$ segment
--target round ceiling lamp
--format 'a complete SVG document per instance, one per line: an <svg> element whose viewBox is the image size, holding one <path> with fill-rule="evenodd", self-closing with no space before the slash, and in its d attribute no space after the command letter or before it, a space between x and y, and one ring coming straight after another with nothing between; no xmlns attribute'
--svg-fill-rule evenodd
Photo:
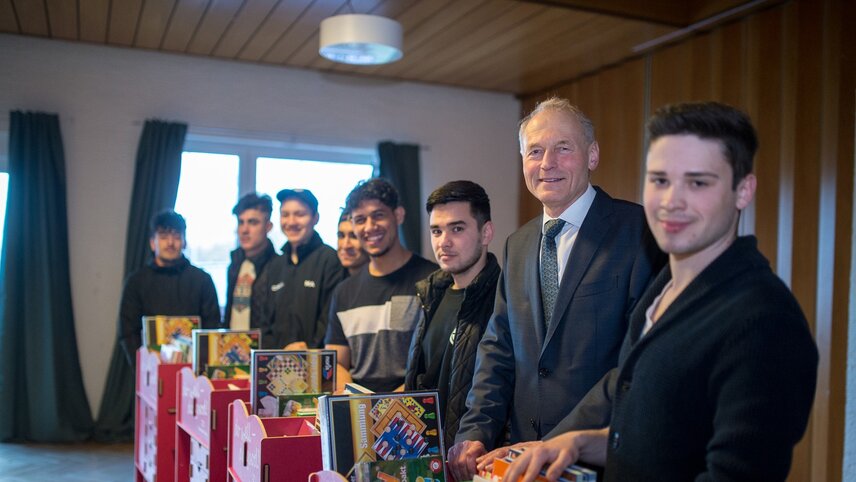
<svg viewBox="0 0 856 482"><path fill-rule="evenodd" d="M375 65L389 63L399 60L402 56L402 27L397 21L376 15L356 14L344 14L325 18L320 25L320 43L319 54L332 61L355 65Z"/></svg>

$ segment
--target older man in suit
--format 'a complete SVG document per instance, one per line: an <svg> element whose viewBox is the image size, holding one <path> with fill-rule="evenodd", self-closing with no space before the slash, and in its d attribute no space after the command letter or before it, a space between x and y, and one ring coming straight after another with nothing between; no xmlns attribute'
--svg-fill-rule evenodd
<svg viewBox="0 0 856 482"><path fill-rule="evenodd" d="M563 419L589 390L608 371L615 366L630 311L665 258L655 245L639 205L615 199L590 184L591 173L599 163L599 150L591 120L565 99L551 98L539 104L532 113L521 121L519 133L524 176L528 190L543 203L544 212L509 237L494 312L478 350L476 371L455 445L449 451L450 471L457 480L471 480L478 463L492 456L487 451L506 442L538 441ZM508 441L503 429L510 424Z"/></svg>

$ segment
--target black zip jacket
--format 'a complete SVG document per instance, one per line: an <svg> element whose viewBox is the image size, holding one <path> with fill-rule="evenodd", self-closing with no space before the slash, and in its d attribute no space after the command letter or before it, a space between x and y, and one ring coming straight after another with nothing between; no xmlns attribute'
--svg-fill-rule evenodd
<svg viewBox="0 0 856 482"><path fill-rule="evenodd" d="M266 348L281 348L292 342L303 341L311 348L318 348L322 346L326 330L326 311L333 289L344 278L343 271L335 250L324 244L316 231L309 242L297 248L298 264L291 263L291 243L286 243L282 249L283 254L271 261L268 270L268 288L265 292L265 311L262 327L262 345Z"/></svg>
<svg viewBox="0 0 856 482"><path fill-rule="evenodd" d="M201 328L220 328L220 313L216 290L210 275L204 271L190 264L187 258L183 257L175 266L160 267L152 259L148 264L129 275L124 286L120 308L120 329L119 340L131 365L135 367L135 352L141 345L142 317L158 315L187 316L200 315Z"/></svg>
<svg viewBox="0 0 856 482"><path fill-rule="evenodd" d="M444 444L447 449L452 446L459 427L461 418L466 411L466 398L472 384L478 345L493 312L497 284L501 269L494 255L488 252L486 266L464 290L464 299L459 312L451 364L452 372L449 377L448 396L443 414L444 436ZM451 274L442 270L437 270L424 280L417 283L416 287L425 315L417 324L409 351L408 365L405 377L405 389L409 390L438 388L423 386L424 373L417 373L419 369L419 361L422 357L422 342L428 327L447 289L453 282Z"/></svg>
<svg viewBox="0 0 856 482"><path fill-rule="evenodd" d="M253 283L250 304L250 328L260 328L264 309L263 302L265 298L264 293L269 288L267 266L272 259L276 258L277 254L272 244L268 238L266 248L258 255L248 259L254 264L256 277ZM230 325L234 291L240 269L246 257L243 249L239 247L230 253L231 260L227 274L227 299L224 316L224 324L227 329Z"/></svg>

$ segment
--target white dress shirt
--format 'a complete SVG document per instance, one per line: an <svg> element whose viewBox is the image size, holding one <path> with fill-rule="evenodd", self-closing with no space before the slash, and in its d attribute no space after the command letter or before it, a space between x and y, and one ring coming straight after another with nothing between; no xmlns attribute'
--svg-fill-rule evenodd
<svg viewBox="0 0 856 482"><path fill-rule="evenodd" d="M559 283L561 283L566 265L574 244L576 240L578 231L584 220L596 196L596 192L590 183L585 192L557 218L562 219L565 223L562 229L555 239L557 249L558 275ZM543 242L544 226L546 222L552 219L557 219L549 217L544 211L542 222L542 244ZM539 249L539 262L540 260L540 251Z"/></svg>

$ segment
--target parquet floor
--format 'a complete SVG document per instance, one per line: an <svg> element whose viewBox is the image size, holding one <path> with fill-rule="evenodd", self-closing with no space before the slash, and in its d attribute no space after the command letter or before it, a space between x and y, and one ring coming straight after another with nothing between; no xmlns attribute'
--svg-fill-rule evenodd
<svg viewBox="0 0 856 482"><path fill-rule="evenodd" d="M58 444L14 444L0 443L0 482L55 482L59 481L80 482L129 482L134 480L133 444L101 444L91 443L62 445Z"/></svg>

